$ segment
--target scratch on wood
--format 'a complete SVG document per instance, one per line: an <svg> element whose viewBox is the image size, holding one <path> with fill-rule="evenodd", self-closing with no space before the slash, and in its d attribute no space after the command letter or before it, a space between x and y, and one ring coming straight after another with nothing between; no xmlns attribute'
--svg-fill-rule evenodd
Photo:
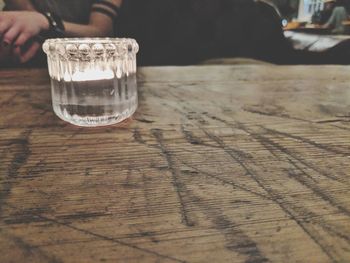
<svg viewBox="0 0 350 263"><path fill-rule="evenodd" d="M334 224L332 226L327 223L323 218L311 211L296 205L296 203L289 203L289 205L294 211L298 211L300 215L301 214L306 215L308 217L303 220L308 223L311 222L312 224L316 224L320 226L326 231L341 238L347 242L348 243L350 243L350 235L346 232L349 232L345 229L337 229Z"/></svg>
<svg viewBox="0 0 350 263"><path fill-rule="evenodd" d="M7 173L8 177L8 181L2 183L3 187L3 188L0 192L0 214L2 210L2 206L6 201L11 192L12 186L16 177L17 177L19 169L25 164L31 153L31 151L29 145L29 138L32 132L31 130L27 130L22 133L20 138L18 139L12 140L7 144L10 146L14 145L18 147L19 147L19 152L15 154L9 166Z"/></svg>
<svg viewBox="0 0 350 263"><path fill-rule="evenodd" d="M305 166L306 167L329 179L336 181L343 184L348 185L348 181L347 180L343 180L343 178L339 178L321 170L321 169L309 163L286 148L263 136L256 134L252 133L251 136L261 143L261 142L265 142L265 144L268 144L279 151L283 154L289 156Z"/></svg>
<svg viewBox="0 0 350 263"><path fill-rule="evenodd" d="M200 139L194 136L192 132L185 129L184 125L181 125L181 130L186 139L189 143L194 145L203 144L203 141Z"/></svg>
<svg viewBox="0 0 350 263"><path fill-rule="evenodd" d="M152 214L152 209L150 207L150 203L151 201L149 192L148 181L146 173L140 169L138 169L139 172L142 176L142 181L143 185L142 190L143 188L143 195L145 200L146 208L145 206L146 212L148 216Z"/></svg>
<svg viewBox="0 0 350 263"><path fill-rule="evenodd" d="M173 183L174 188L177 194L180 205L182 220L183 223L187 226L194 226L194 223L189 220L186 209L184 200L183 199L183 194L182 194L184 187L183 183L180 182L178 178L178 173L175 169L175 165L174 165L172 156L170 152L166 147L164 143L164 140L162 131L157 129L153 129L152 133L156 140L160 150L161 150L168 164L168 168L172 175Z"/></svg>
<svg viewBox="0 0 350 263"><path fill-rule="evenodd" d="M263 262L267 262L269 261L262 253L258 247L257 243L253 240L247 235L231 220L223 214L223 211L219 207L212 205L194 194L190 189L186 189L186 193L192 198L190 199L196 200L195 204L201 208L201 210L208 218L211 221L215 228L223 234L227 243L226 248L230 250L238 253L247 257L245 261L246 263Z"/></svg>
<svg viewBox="0 0 350 263"><path fill-rule="evenodd" d="M62 222L58 220L45 217L41 215L36 215L39 217L47 220L59 225L69 228L88 235L96 237L100 239L108 241L131 248L144 252L144 253L151 254L158 257L165 259L172 260L172 261L185 263L187 262L167 255L161 254L157 252L131 244L125 242L115 238L103 235L87 230L76 227L69 224L65 222Z"/></svg>
<svg viewBox="0 0 350 263"><path fill-rule="evenodd" d="M149 120L142 118L135 118L136 121L143 123L148 123L146 124L154 123L154 121Z"/></svg>
<svg viewBox="0 0 350 263"><path fill-rule="evenodd" d="M42 214L39 209L36 213L34 209L33 211L27 211L28 216L29 216L35 220L41 221L45 221L74 230L87 235L92 236L99 239L115 243L124 246L143 252L149 254L156 256L160 258L171 260L175 262L186 263L186 261L178 259L174 257L162 254L152 250L146 248L142 248L136 245L125 242L117 238L110 237L87 230L76 227L66 222L61 222L63 221L59 220L42 215ZM20 211L20 209L12 205L8 204L5 205L19 211ZM24 213L23 211L22 214Z"/></svg>
<svg viewBox="0 0 350 263"><path fill-rule="evenodd" d="M318 143L306 138L288 133L279 131L272 129L267 128L262 126L258 126L260 127L267 131L271 134L279 135L282 136L294 139L313 146L320 149L336 154L346 157L350 156L350 151L346 152L341 151L330 146Z"/></svg>
<svg viewBox="0 0 350 263"><path fill-rule="evenodd" d="M338 208L339 211L348 216L350 216L350 211L346 208L340 205L327 194L314 184L312 184L302 177L298 176L295 176L298 174L294 174L293 178L297 180L297 181L311 190L325 201L329 203L333 206L337 208ZM259 141L264 141L264 142L269 144L273 147L277 149L281 152L294 159L307 166L307 167L311 167L310 166L305 164L305 161L302 160L289 152L286 148L271 140L261 135L254 134L254 136L252 132L252 136L253 136ZM310 179L311 176L298 166L292 161L291 161L289 157L288 159L292 165L298 169L304 176ZM332 179L334 178L329 178Z"/></svg>
<svg viewBox="0 0 350 263"><path fill-rule="evenodd" d="M144 140L143 139L139 129L137 128L136 127L133 131L133 137L135 141L141 144L146 144L146 141Z"/></svg>
<svg viewBox="0 0 350 263"><path fill-rule="evenodd" d="M276 117L285 119L301 121L306 122L311 122L309 121L304 119L293 117L292 117L287 114L275 111L272 112L259 110L258 108L252 108L245 106L247 107L243 107L243 110L250 113L255 114L271 117ZM263 106L259 107L262 108Z"/></svg>
<svg viewBox="0 0 350 263"><path fill-rule="evenodd" d="M21 93L17 92L8 99L2 103L0 104L0 108L4 107L2 106L7 106L11 104L14 99Z"/></svg>
<svg viewBox="0 0 350 263"><path fill-rule="evenodd" d="M63 215L57 217L60 219L67 220L84 220L99 217L107 216L109 214L97 212L75 212L77 213L67 215Z"/></svg>
<svg viewBox="0 0 350 263"><path fill-rule="evenodd" d="M215 116L210 116L208 113L208 117L212 118L229 126L230 127L239 129L245 132L251 136L264 146L269 145L274 146L275 143L267 138L260 135L249 130L241 123L236 122L235 124L228 122L227 121L222 119ZM318 168L302 159L291 152L287 149L282 146L281 145L279 151L289 156L290 156L304 165L309 168L317 172L321 175L328 178L341 183L348 185L348 181L337 177L332 175L327 172L323 172ZM268 151L276 157L276 155L272 149L277 147L265 147Z"/></svg>
<svg viewBox="0 0 350 263"><path fill-rule="evenodd" d="M327 120L318 121L315 123L322 124L330 123L345 122L350 122L350 120L342 119L331 119Z"/></svg>
<svg viewBox="0 0 350 263"><path fill-rule="evenodd" d="M274 191L265 186L264 183L259 180L258 177L251 173L248 168L244 166L248 173L249 174L253 175L252 177L255 182L263 189L282 210L294 220L309 237L309 238L315 242L318 246L328 257L332 262L336 262L336 261L326 246L319 241L313 234L304 224L303 222L294 215L294 211L289 209L287 205L278 198L276 198ZM236 126L226 121L221 119L222 118L215 117L216 119L217 120L231 127L238 128L246 132L247 133L252 135L251 131L248 130L242 123L236 122Z"/></svg>
<svg viewBox="0 0 350 263"><path fill-rule="evenodd" d="M21 249L23 252L26 258L26 260L30 261L30 257L36 255L46 262L51 263L62 263L63 261L54 256L50 255L49 255L43 251L39 248L31 245L26 242L21 238L17 236L11 235L13 234L1 233L4 235L10 240L15 243L17 247Z"/></svg>
<svg viewBox="0 0 350 263"><path fill-rule="evenodd" d="M197 174L193 174L199 176L203 175L207 177L209 177L218 181L224 184L231 186L231 187L239 189L257 196L264 199L271 200L272 200L272 198L268 196L250 189L244 186L240 185L235 182L229 181L219 177L219 175L214 175L199 169L188 163L184 161L181 162L181 163L192 169L193 169L199 173Z"/></svg>

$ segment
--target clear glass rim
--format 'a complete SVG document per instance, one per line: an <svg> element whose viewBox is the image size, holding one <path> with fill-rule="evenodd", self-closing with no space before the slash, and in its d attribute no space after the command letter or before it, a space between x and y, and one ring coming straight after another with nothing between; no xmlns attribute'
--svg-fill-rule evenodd
<svg viewBox="0 0 350 263"><path fill-rule="evenodd" d="M136 40L131 38L119 38L103 37L105 38L99 37L83 37L81 38L58 38L48 39L44 42L50 43L61 44L111 44L117 44L121 42L127 41L136 42Z"/></svg>
<svg viewBox="0 0 350 263"><path fill-rule="evenodd" d="M50 39L46 40L43 44L43 50L46 54L51 55L58 53L62 56L67 54L71 57L84 56L90 55L100 57L105 53L109 56L120 55L134 53L134 54L138 53L139 49L138 44L135 39L129 38L105 38L94 37L90 38L58 38Z"/></svg>

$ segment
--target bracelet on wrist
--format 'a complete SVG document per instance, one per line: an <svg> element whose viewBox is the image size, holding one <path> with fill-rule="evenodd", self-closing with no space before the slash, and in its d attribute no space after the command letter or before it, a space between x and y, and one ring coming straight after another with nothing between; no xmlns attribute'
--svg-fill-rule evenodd
<svg viewBox="0 0 350 263"><path fill-rule="evenodd" d="M65 36L65 28L62 19L57 15L53 13L49 12L43 12L42 14L45 16L49 23L49 27L48 31L42 33L41 36L46 39L49 38L60 38Z"/></svg>

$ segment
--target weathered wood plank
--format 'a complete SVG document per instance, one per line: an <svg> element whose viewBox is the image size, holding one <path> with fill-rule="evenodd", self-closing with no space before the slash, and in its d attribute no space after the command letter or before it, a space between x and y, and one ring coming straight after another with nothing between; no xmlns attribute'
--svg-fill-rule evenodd
<svg viewBox="0 0 350 263"><path fill-rule="evenodd" d="M120 125L94 129L78 128L65 123L55 117L51 109L49 81L45 70L7 70L0 73L0 262L346 262L350 261L350 102L348 67L331 66L315 67L278 67L269 65L245 66L214 66L142 68L139 75L140 107L133 118Z"/></svg>

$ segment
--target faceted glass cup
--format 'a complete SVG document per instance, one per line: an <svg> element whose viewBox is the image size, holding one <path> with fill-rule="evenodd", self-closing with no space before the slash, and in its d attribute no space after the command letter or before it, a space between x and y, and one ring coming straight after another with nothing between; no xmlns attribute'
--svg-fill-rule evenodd
<svg viewBox="0 0 350 263"><path fill-rule="evenodd" d="M68 38L64 39L49 39L43 45L43 50L47 54L49 75L51 79L52 103L55 114L63 120L76 125L90 127L110 125L120 122L131 116L136 110L138 105L137 84L136 73L137 69L136 62L136 55L139 49L137 42L132 39L104 38Z"/></svg>

